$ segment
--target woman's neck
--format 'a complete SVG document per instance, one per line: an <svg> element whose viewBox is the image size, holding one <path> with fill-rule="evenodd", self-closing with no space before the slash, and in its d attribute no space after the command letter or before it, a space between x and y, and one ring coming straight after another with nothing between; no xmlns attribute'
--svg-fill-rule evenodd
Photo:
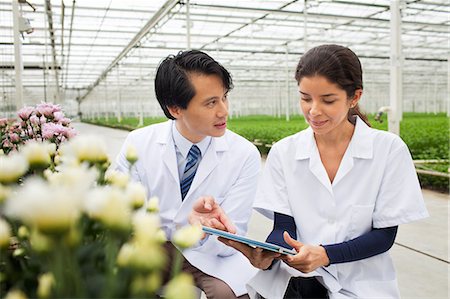
<svg viewBox="0 0 450 299"><path fill-rule="evenodd" d="M320 144L324 146L336 146L345 143L349 143L351 139L354 132L355 126L348 121L344 121L341 126L338 127L331 131L326 134L320 134L322 135L314 134L314 136L317 144Z"/></svg>

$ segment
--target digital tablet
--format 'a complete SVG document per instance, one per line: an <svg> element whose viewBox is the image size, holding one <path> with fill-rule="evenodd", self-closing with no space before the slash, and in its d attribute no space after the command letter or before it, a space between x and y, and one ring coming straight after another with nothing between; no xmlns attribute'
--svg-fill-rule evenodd
<svg viewBox="0 0 450 299"><path fill-rule="evenodd" d="M204 226L202 226L202 229L205 233L218 236L235 241L248 245L256 249L256 247L271 251L287 255L295 255L298 253L294 249L290 249L286 248L273 244L265 242L258 241L242 236L230 233L220 230Z"/></svg>

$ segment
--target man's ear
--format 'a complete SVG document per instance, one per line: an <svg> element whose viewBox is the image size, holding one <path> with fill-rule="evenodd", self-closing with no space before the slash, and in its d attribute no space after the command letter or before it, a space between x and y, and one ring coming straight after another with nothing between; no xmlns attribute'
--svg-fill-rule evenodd
<svg viewBox="0 0 450 299"><path fill-rule="evenodd" d="M177 106L171 106L166 108L168 109L168 110L171 115L176 119L178 119L181 115L181 108Z"/></svg>

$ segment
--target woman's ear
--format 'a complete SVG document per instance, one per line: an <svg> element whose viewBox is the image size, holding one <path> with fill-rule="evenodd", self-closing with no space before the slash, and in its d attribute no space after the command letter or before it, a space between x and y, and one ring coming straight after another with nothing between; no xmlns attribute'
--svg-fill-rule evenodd
<svg viewBox="0 0 450 299"><path fill-rule="evenodd" d="M362 96L362 94L363 90L361 89L357 89L356 88L355 93L351 101L351 108L354 108L358 103Z"/></svg>

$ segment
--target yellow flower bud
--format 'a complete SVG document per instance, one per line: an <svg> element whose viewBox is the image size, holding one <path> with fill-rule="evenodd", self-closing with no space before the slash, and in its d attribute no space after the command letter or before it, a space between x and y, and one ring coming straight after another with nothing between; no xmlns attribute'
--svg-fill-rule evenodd
<svg viewBox="0 0 450 299"><path fill-rule="evenodd" d="M176 231L173 236L173 243L182 249L185 249L193 246L200 240L203 235L203 233L201 227L197 225L187 225Z"/></svg>
<svg viewBox="0 0 450 299"><path fill-rule="evenodd" d="M42 274L39 278L39 286L38 284L37 294L39 298L49 298L51 294L51 290L52 288L55 284L55 279L52 273L44 273L46 274Z"/></svg>
<svg viewBox="0 0 450 299"><path fill-rule="evenodd" d="M107 182L117 187L125 189L126 188L128 183L129 183L129 175L125 173L114 170L110 170L105 173L105 178Z"/></svg>
<svg viewBox="0 0 450 299"><path fill-rule="evenodd" d="M25 253L25 249L23 248L18 248L13 251L13 256L15 257L19 257L24 255Z"/></svg>
<svg viewBox="0 0 450 299"><path fill-rule="evenodd" d="M158 197L154 196L148 200L147 209L147 211L151 213L157 213L159 210L159 201Z"/></svg>
<svg viewBox="0 0 450 299"><path fill-rule="evenodd" d="M162 278L159 272L154 272L150 274L149 274L146 279L145 282L146 290L148 294L152 294L156 293L161 286L162 282Z"/></svg>
<svg viewBox="0 0 450 299"><path fill-rule="evenodd" d="M142 184L135 182L130 182L126 187L126 195L130 203L130 205L133 209L137 209L141 208L144 204L147 196L146 197L146 192L145 188Z"/></svg>
<svg viewBox="0 0 450 299"><path fill-rule="evenodd" d="M21 291L16 289L14 290L9 291L4 299L27 299L26 295Z"/></svg>
<svg viewBox="0 0 450 299"><path fill-rule="evenodd" d="M9 246L11 234L11 228L9 224L4 219L0 218L0 248L5 248Z"/></svg>
<svg viewBox="0 0 450 299"><path fill-rule="evenodd" d="M188 299L192 299L196 298L196 291L192 277L186 273L181 273L171 280L168 284L165 290L164 294L164 298L169 299L176 299L181 298Z"/></svg>
<svg viewBox="0 0 450 299"><path fill-rule="evenodd" d="M137 151L135 147L135 146L131 145L128 145L126 152L126 158L128 162L132 165L138 160L138 156Z"/></svg>

